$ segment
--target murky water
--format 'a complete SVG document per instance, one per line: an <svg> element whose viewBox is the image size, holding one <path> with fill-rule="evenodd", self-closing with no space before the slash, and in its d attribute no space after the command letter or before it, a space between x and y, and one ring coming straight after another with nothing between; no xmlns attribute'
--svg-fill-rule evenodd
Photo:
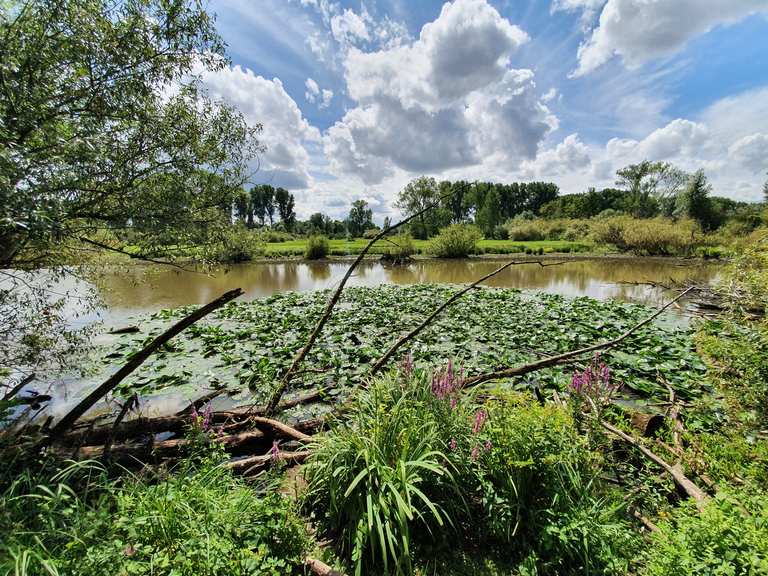
<svg viewBox="0 0 768 576"><path fill-rule="evenodd" d="M106 308L101 311L101 317L110 324L140 313L184 305L205 303L229 289L238 287L244 290L248 299L266 296L279 292L316 290L337 286L350 262L282 262L245 264L215 270L208 274L162 267L140 265L125 269L104 272L95 282ZM557 260L547 260L547 267L531 264L513 266L487 281L488 286L541 290L571 296L588 296L600 299L612 299L656 305L668 297L669 291L646 283L671 285L691 281L706 283L716 278L719 268L718 264L662 259L639 259L622 259L575 260L553 265ZM422 260L403 266L391 266L372 261L362 263L349 284L355 286L374 286L382 284L443 283L469 283L499 267L504 260L474 259L452 261ZM89 316L79 321L90 321Z"/></svg>

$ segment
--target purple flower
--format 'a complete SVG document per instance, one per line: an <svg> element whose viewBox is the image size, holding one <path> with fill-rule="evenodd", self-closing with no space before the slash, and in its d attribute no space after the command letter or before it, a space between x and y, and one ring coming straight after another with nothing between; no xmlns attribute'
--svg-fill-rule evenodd
<svg viewBox="0 0 768 576"><path fill-rule="evenodd" d="M486 440L484 447L485 451L490 451L492 447L491 441L490 440Z"/></svg>
<svg viewBox="0 0 768 576"><path fill-rule="evenodd" d="M457 401L456 397L452 397L450 401L451 407L453 409L455 409L457 405Z"/></svg>
<svg viewBox="0 0 768 576"><path fill-rule="evenodd" d="M209 402L204 410L202 420L201 426L204 431L208 430L210 426L212 414L212 406L210 402Z"/></svg>
<svg viewBox="0 0 768 576"><path fill-rule="evenodd" d="M474 446L471 452L470 457L473 462L477 460L479 456L480 452L480 448L479 445L475 445L477 446Z"/></svg>
<svg viewBox="0 0 768 576"><path fill-rule="evenodd" d="M273 440L273 442L272 447L270 451L270 455L272 462L276 462L279 458L280 451L279 448L279 441L275 440Z"/></svg>
<svg viewBox="0 0 768 576"><path fill-rule="evenodd" d="M413 372L414 367L413 356L410 350L403 359L401 366L401 370L406 377L410 377Z"/></svg>
<svg viewBox="0 0 768 576"><path fill-rule="evenodd" d="M481 430L484 424L487 419L487 413L481 409L476 413L475 418L472 429L472 434L478 434Z"/></svg>
<svg viewBox="0 0 768 576"><path fill-rule="evenodd" d="M455 451L457 447L457 443L455 439L453 438L452 438L449 444L449 447L451 451Z"/></svg>

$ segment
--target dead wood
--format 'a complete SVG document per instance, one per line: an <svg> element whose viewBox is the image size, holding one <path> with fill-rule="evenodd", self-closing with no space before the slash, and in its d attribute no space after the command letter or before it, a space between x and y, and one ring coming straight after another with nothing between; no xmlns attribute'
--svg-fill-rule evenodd
<svg viewBox="0 0 768 576"><path fill-rule="evenodd" d="M452 193L442 196L434 203L378 233L363 249L347 270L333 294L327 303L323 313L314 328L307 342L296 355L291 364L273 393L266 407L265 415L270 417L274 414L281 399L287 390L300 365L309 353L330 317L340 298L347 281L368 252L375 243L398 228L438 206L441 200L452 195Z"/></svg>
<svg viewBox="0 0 768 576"><path fill-rule="evenodd" d="M308 567L311 572L317 576L344 576L344 574L333 569L329 566L321 561L313 558L307 557L304 564Z"/></svg>
<svg viewBox="0 0 768 576"><path fill-rule="evenodd" d="M703 510L705 503L709 500L709 496L684 474L679 463L672 465L644 446L640 441L605 421L600 421L601 426L608 431L626 442L636 447L642 454L665 470L673 479L680 489L682 489L689 497L693 498L699 510Z"/></svg>
<svg viewBox="0 0 768 576"><path fill-rule="evenodd" d="M267 465L273 461L279 461L289 463L301 463L311 455L310 451L279 451L274 455L270 453L260 455L252 456L228 462L224 466L231 471L247 475L258 469Z"/></svg>
<svg viewBox="0 0 768 576"><path fill-rule="evenodd" d="M182 416L191 414L195 410L199 411L208 403L225 392L226 392L226 388L220 388L222 389L215 390L193 401L186 407L175 414L177 416Z"/></svg>
<svg viewBox="0 0 768 576"><path fill-rule="evenodd" d="M563 264L560 262L549 264L545 264L540 260L528 260L524 261L512 260L503 265L490 273L482 277L455 293L435 310L416 327L393 344L373 365L369 370L369 375L374 375L387 363L400 347L420 333L425 328L444 310L468 292L483 282L514 265L537 264L542 267Z"/></svg>
<svg viewBox="0 0 768 576"><path fill-rule="evenodd" d="M158 349L182 331L208 314L244 293L238 288L227 292L218 298L191 313L161 334L141 350L132 356L126 364L82 400L55 425L50 430L49 437L54 438L71 428L73 424L95 404L141 365Z"/></svg>
<svg viewBox="0 0 768 576"><path fill-rule="evenodd" d="M585 347L580 349L553 356L516 367L510 367L495 371L470 377L464 380L464 387L471 387L489 381L498 379L524 375L532 372L570 362L577 357L597 351L613 347L620 343L641 328L651 322L693 289L688 288L649 317L632 327L617 338Z"/></svg>
<svg viewBox="0 0 768 576"><path fill-rule="evenodd" d="M270 428L278 435L282 435L287 436L293 439L305 442L311 440L312 437L288 425L273 419L255 416L250 418L250 421L263 427L265 426Z"/></svg>
<svg viewBox="0 0 768 576"><path fill-rule="evenodd" d="M120 424L130 409L138 404L138 394L134 394L124 402L119 413L112 426L112 431L108 436L103 448L103 455L106 459L109 455L114 437L114 431Z"/></svg>

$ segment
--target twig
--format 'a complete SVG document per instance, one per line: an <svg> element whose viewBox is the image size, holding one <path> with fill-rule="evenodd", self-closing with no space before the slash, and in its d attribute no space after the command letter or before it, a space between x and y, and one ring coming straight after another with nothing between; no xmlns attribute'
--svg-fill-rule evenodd
<svg viewBox="0 0 768 576"><path fill-rule="evenodd" d="M127 256L132 259L136 259L166 266L171 266L187 272L199 273L203 273L199 271L190 269L173 262L159 260L140 254L134 254L119 248L112 247L108 245L89 239L81 235L78 239L83 242L87 243L100 248Z"/></svg>
<svg viewBox="0 0 768 576"><path fill-rule="evenodd" d="M369 375L374 375L384 366L401 346L419 334L425 328L444 310L464 295L481 283L498 274L510 267L514 265L533 264L538 264L542 267L563 264L560 262L549 264L545 264L540 260L532 260L524 261L512 260L486 275L478 279L464 288L458 291L436 309L416 327L407 334L402 337L390 347L380 359L375 362L369 371Z"/></svg>
<svg viewBox="0 0 768 576"><path fill-rule="evenodd" d="M285 462L297 463L302 462L311 455L311 451L299 451L295 452L285 451L279 451L275 456L270 453L262 455L248 457L228 462L223 465L227 469L247 475L256 469L267 464L273 460L277 460Z"/></svg>
<svg viewBox="0 0 768 576"><path fill-rule="evenodd" d="M157 337L140 351L133 355L126 364L82 400L71 410L50 430L49 439L54 438L67 430L98 401L111 391L123 380L146 361L154 352L182 331L215 310L244 293L238 288L227 292L213 301L194 311Z"/></svg>
<svg viewBox="0 0 768 576"><path fill-rule="evenodd" d="M335 570L326 564L319 560L309 557L305 559L305 565L309 568L311 572L317 576L344 576L344 574Z"/></svg>
<svg viewBox="0 0 768 576"><path fill-rule="evenodd" d="M644 326L651 322L676 302L685 296L693 288L688 288L649 317L637 324L615 339L595 344L587 347L542 359L531 363L515 367L511 367L467 378L464 382L464 387L471 387L487 381L522 375L568 362L573 358L599 350L615 346Z"/></svg>

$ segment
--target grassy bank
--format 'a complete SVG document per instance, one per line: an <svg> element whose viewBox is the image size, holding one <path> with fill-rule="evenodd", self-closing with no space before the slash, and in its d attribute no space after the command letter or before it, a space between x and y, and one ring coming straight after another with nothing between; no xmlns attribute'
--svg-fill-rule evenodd
<svg viewBox="0 0 768 576"><path fill-rule="evenodd" d="M526 253L530 254L569 253L581 253L590 251L593 247L590 243L585 242L558 240L526 241L498 240L480 240L477 244L479 254L505 254ZM298 256L303 256L307 247L308 239L302 238L280 242L272 242L264 244L264 253L265 257ZM329 254L333 256L358 255L370 240L358 238L352 240L337 239L329 240ZM391 253L392 245L388 242L384 240L375 243L369 253L377 255ZM412 240L416 254L428 254L429 240Z"/></svg>

